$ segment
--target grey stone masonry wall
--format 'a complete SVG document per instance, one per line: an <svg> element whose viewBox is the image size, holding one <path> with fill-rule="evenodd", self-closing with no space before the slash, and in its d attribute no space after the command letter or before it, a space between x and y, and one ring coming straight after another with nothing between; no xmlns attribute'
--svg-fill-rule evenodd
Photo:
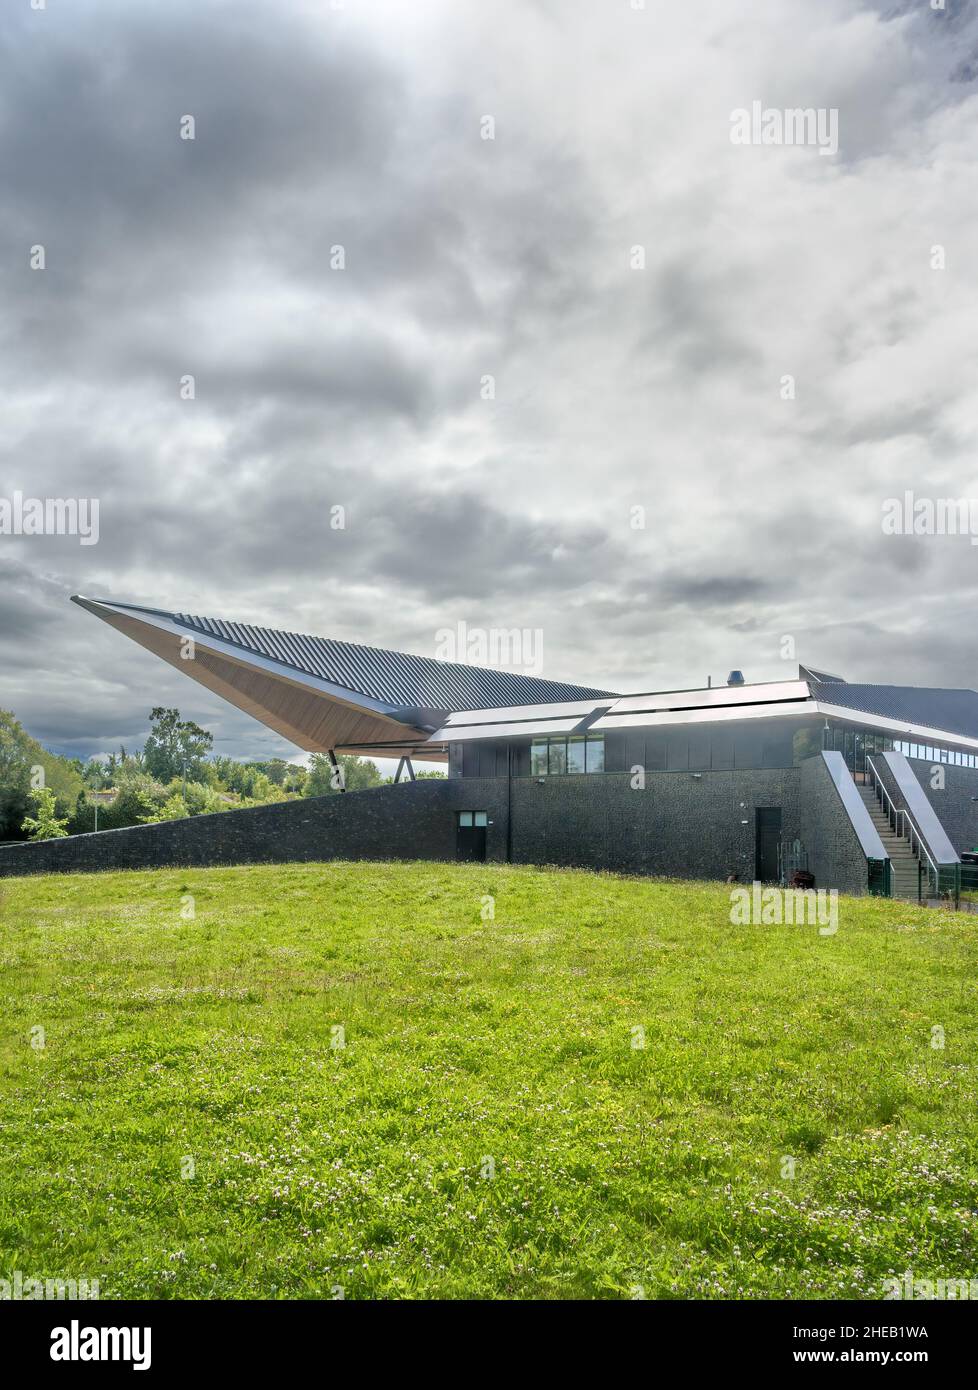
<svg viewBox="0 0 978 1390"><path fill-rule="evenodd" d="M624 872L722 880L735 872L742 883L753 879L755 864L755 810L759 807L782 807L783 838L791 841L799 835L800 809L798 802L799 769L703 772L698 778L687 772L645 773L645 789L632 789L630 774L563 775L541 782L528 777L513 782L513 857L517 862L571 865Z"/></svg>
<svg viewBox="0 0 978 1390"><path fill-rule="evenodd" d="M953 846L959 854L978 846L978 800L972 800L978 797L978 769L944 764L935 764L925 760L908 759L909 764ZM943 773L944 789L931 785L937 768Z"/></svg>
<svg viewBox="0 0 978 1390"><path fill-rule="evenodd" d="M865 860L860 864L847 838L848 823L826 772L824 783L804 765L796 769L646 773L644 789L632 789L630 773L567 775L547 779L459 778L421 781L42 842L0 846L0 877L40 873L338 859L392 860L403 859L454 860L457 810L487 811L487 860L505 863L511 848L513 862L575 866L631 873L720 880L732 873L749 883L755 870L755 810L761 807L781 807L783 840L815 844L819 886L866 892Z"/></svg>
<svg viewBox="0 0 978 1390"><path fill-rule="evenodd" d="M868 890L868 866L862 847L827 767L822 757L814 756L801 763L802 840L808 850L810 871L814 874L818 888L835 888L842 892L854 894L866 894Z"/></svg>
<svg viewBox="0 0 978 1390"><path fill-rule="evenodd" d="M52 840L0 846L0 877L40 873L176 866L191 866L345 858L360 859L455 858L454 818L449 807L451 784L433 779L317 798L312 798Z"/></svg>

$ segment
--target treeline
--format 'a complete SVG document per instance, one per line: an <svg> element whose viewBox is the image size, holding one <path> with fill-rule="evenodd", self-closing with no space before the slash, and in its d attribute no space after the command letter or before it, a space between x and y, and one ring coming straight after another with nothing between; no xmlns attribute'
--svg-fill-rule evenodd
<svg viewBox="0 0 978 1390"><path fill-rule="evenodd" d="M0 711L0 839L44 838L149 823L297 798L337 794L341 789L358 790L381 784L384 780L373 761L341 754L339 776L325 754L311 754L309 769L280 759L245 763L212 754L213 736L192 721L182 721L178 710L159 707L150 712L150 734L141 750L95 757L85 762L52 754L29 735L10 712Z"/></svg>

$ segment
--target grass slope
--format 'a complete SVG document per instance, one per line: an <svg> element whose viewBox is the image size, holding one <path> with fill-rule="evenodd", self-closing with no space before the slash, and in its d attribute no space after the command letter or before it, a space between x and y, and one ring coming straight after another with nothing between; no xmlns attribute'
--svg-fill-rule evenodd
<svg viewBox="0 0 978 1390"><path fill-rule="evenodd" d="M99 1278L103 1297L525 1297L880 1297L882 1278L911 1269L917 1278L977 1276L976 919L874 900L841 900L838 935L822 938L814 927L730 925L728 890L716 886L482 865L303 865L11 879L0 884L0 1276ZM481 919L485 894L495 897L495 920ZM945 1048L931 1046L934 1025L944 1028Z"/></svg>

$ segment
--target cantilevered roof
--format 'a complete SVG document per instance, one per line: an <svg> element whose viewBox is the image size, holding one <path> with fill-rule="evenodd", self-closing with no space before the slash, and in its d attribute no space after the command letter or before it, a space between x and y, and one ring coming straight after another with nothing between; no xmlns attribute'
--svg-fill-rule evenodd
<svg viewBox="0 0 978 1390"><path fill-rule="evenodd" d="M818 715L887 731L924 743L953 743L978 749L978 693L971 690L850 683L812 667L801 666L797 680L620 695L604 690L226 620L77 596L72 600L307 751L348 751L392 755L424 749L424 757L443 759L449 742L567 732L597 731L750 718Z"/></svg>
<svg viewBox="0 0 978 1390"><path fill-rule="evenodd" d="M603 693L593 689L497 669L488 669L253 625L74 595L73 601L183 672L307 751L326 751L340 747L345 751L395 755L415 749L457 708L487 709L595 697ZM444 752L432 749L424 756L442 759Z"/></svg>
<svg viewBox="0 0 978 1390"><path fill-rule="evenodd" d="M978 739L978 693L971 690L842 683L813 686L813 692L820 703L877 716L904 725L943 731L971 739Z"/></svg>
<svg viewBox="0 0 978 1390"><path fill-rule="evenodd" d="M498 669L491 669L433 659L396 651L223 620L183 614L171 614L176 623L194 631L218 637L246 652L254 653L395 706L418 707L446 711L474 707L476 702L484 708L576 699L608 693L599 690Z"/></svg>

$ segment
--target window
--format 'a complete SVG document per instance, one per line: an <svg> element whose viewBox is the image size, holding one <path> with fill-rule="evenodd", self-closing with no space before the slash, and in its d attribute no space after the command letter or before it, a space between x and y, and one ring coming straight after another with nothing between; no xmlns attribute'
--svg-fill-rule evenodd
<svg viewBox="0 0 978 1390"><path fill-rule="evenodd" d="M467 828L471 828L473 824L473 812L469 811L461 811L458 813L459 821L459 826Z"/></svg>
<svg viewBox="0 0 978 1390"><path fill-rule="evenodd" d="M564 774L567 770L567 744L565 739L552 739L549 743L549 774L554 775Z"/></svg>
<svg viewBox="0 0 978 1390"><path fill-rule="evenodd" d="M537 777L545 775L577 774L605 771L605 743L603 734L595 735L582 735L569 738L537 739L532 742L530 750L530 775Z"/></svg>
<svg viewBox="0 0 978 1390"><path fill-rule="evenodd" d="M485 828L488 824L488 813L485 811L458 811L458 824L460 828Z"/></svg>

